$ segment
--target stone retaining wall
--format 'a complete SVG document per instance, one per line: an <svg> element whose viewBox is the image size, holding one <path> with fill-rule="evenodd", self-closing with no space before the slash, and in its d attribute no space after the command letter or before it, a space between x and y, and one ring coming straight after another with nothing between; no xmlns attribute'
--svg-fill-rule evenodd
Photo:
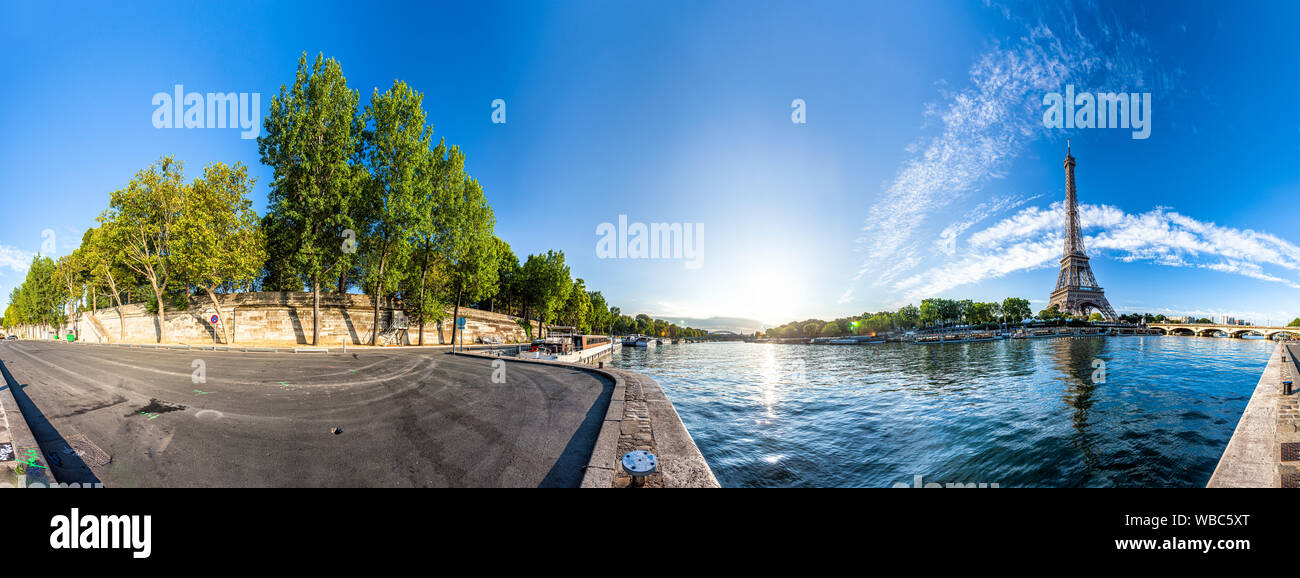
<svg viewBox="0 0 1300 578"><path fill-rule="evenodd" d="M312 298L309 292L261 292L217 295L221 304L220 321L229 324L233 343L280 345L310 345L312 329ZM147 312L143 304L133 304L122 307L126 338L122 338L122 323L115 307L77 314L75 325L79 340L100 343L156 343L158 336L158 324L155 316ZM339 346L345 337L350 345L370 344L374 318L374 306L370 297L362 295L321 294L320 346ZM167 343L194 344L212 344L215 336L220 343L222 329L210 323L209 319L216 311L208 298L192 297L188 311L168 311L166 315ZM528 336L513 316L461 307L459 314L467 319L463 343L476 343L482 337L493 337L504 342L524 341ZM394 330L387 344L406 345L419 343L419 327L413 322L408 322L399 301L381 302L380 313L381 344L383 331L394 325L410 325L405 330ZM447 308L444 322L427 323L424 330L424 345L450 344L453 308Z"/></svg>

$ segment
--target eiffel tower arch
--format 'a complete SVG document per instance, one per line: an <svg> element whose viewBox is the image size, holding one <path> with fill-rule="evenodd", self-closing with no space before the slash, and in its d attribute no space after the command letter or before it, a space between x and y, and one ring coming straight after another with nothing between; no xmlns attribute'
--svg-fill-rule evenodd
<svg viewBox="0 0 1300 578"><path fill-rule="evenodd" d="M1067 145L1067 156L1064 162L1066 174L1066 227L1063 254L1060 260L1060 270L1055 288L1050 295L1048 307L1055 305L1062 312L1084 317L1092 310L1100 312L1106 321L1117 321L1118 317L1105 296L1103 288L1098 285L1090 267L1089 258L1085 252L1078 220L1078 210L1074 171L1075 161Z"/></svg>

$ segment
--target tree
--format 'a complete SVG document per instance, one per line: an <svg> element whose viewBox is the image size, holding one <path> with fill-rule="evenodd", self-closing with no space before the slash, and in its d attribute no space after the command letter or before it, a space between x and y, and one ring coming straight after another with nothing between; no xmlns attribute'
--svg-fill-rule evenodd
<svg viewBox="0 0 1300 578"><path fill-rule="evenodd" d="M16 310L12 313L6 313L6 318L16 318L17 324L44 327L60 328L66 319L63 306L66 302L65 291L60 282L56 263L50 258L38 255L34 256L23 283L11 293L11 303Z"/></svg>
<svg viewBox="0 0 1300 578"><path fill-rule="evenodd" d="M1286 326L1291 327L1300 327L1300 317L1298 317L1294 319Z"/></svg>
<svg viewBox="0 0 1300 578"><path fill-rule="evenodd" d="M1054 321L1066 318L1068 315L1060 311L1057 305L1051 305L1051 306L1040 311L1038 315L1039 318L1045 321Z"/></svg>
<svg viewBox="0 0 1300 578"><path fill-rule="evenodd" d="M364 179L364 170L358 166L363 122L358 109L359 93L348 88L339 63L319 54L313 67L308 68L305 52L299 61L295 82L292 88L282 85L279 94L273 98L264 125L264 135L258 139L261 161L273 170L268 209L273 239L282 245L270 253L288 256L292 261L286 268L311 286L313 304L312 343L318 345L320 326L320 295L322 279L339 263L346 250L353 249L344 232L355 231L351 216Z"/></svg>
<svg viewBox="0 0 1300 578"><path fill-rule="evenodd" d="M117 225L107 212L96 218L100 223L100 227L89 229L83 239L81 249L92 283L106 290L114 303L119 319L120 341L125 342L125 324L122 297L122 288L138 284L131 271L118 259L119 249L114 244L114 240L120 236L112 230Z"/></svg>
<svg viewBox="0 0 1300 578"><path fill-rule="evenodd" d="M495 312L499 305L505 313L512 311L511 305L517 302L520 289L520 272L521 268L517 257L513 252L509 244L497 237L495 239L497 258L497 292L491 297L490 310Z"/></svg>
<svg viewBox="0 0 1300 578"><path fill-rule="evenodd" d="M584 280L580 278L574 280L572 288L562 308L560 318L562 323L572 326L584 333L589 333L592 317L591 312L592 308L591 297L587 291Z"/></svg>
<svg viewBox="0 0 1300 578"><path fill-rule="evenodd" d="M549 323L560 306L566 301L571 288L570 271L564 260L564 252L549 250L543 255L529 255L522 269L526 290L525 301L526 305L524 318L530 308L537 313L539 331L537 335L541 336L545 323ZM638 333L647 333L650 329L648 325L643 328L638 322ZM637 316L639 322L642 315Z"/></svg>
<svg viewBox="0 0 1300 578"><path fill-rule="evenodd" d="M600 291L593 291L588 294L591 310L591 328L593 332L600 333L604 333L608 331L611 318L611 312L604 297Z"/></svg>
<svg viewBox="0 0 1300 578"><path fill-rule="evenodd" d="M253 208L249 194L256 180L248 177L246 167L241 163L230 166L217 162L206 166L203 177L196 179L188 189L176 228L173 252L178 274L205 292L218 316L223 314L215 294L216 288L227 284L238 287L245 286L254 280L266 259L265 239L260 227L260 220ZM229 322L221 324L220 334L224 343L231 343Z"/></svg>
<svg viewBox="0 0 1300 578"><path fill-rule="evenodd" d="M445 252L449 288L454 302L453 317L458 316L462 302L475 302L494 294L497 288L497 260L494 230L495 217L477 181L467 177L453 194L446 208L440 213L442 226L447 233ZM563 268L549 271L557 279L562 278L565 294L549 294L544 309L539 306L539 311L555 312L568 296L568 267L563 265L563 254L559 253L558 264ZM452 340L455 344L457 328L453 326Z"/></svg>
<svg viewBox="0 0 1300 578"><path fill-rule="evenodd" d="M415 258L421 265L416 284L417 290L411 293L416 297L416 308L419 324L419 344L423 345L424 328L427 321L442 319L446 307L445 291L435 290L439 283L436 275L429 275L445 269L446 248L449 242L449 231L444 230L445 220L450 217L442 214L454 198L454 189L462 184L464 179L464 156L455 145L448 150L444 142L440 142L426 159L430 166L425 169L428 177L421 183L423 187L417 208L417 219L413 229Z"/></svg>
<svg viewBox="0 0 1300 578"><path fill-rule="evenodd" d="M834 322L827 322L822 328L820 332L820 336L825 337L834 337L842 334L842 330L838 324Z"/></svg>
<svg viewBox="0 0 1300 578"><path fill-rule="evenodd" d="M363 201L365 220L362 260L366 265L366 286L372 290L374 317L371 339L372 345L378 345L381 298L393 289L403 268L395 265L409 259L411 232L420 220L420 209L428 194L432 165L429 160L432 131L422 106L422 95L399 80L386 92L373 96L364 116L370 127L364 133L364 157L369 173Z"/></svg>
<svg viewBox="0 0 1300 578"><path fill-rule="evenodd" d="M1018 323L1032 316L1032 311L1028 300L1022 298L1008 297L1002 301L1001 307L1003 316L1010 321Z"/></svg>
<svg viewBox="0 0 1300 578"><path fill-rule="evenodd" d="M58 296L61 301L60 306L70 319L74 319L79 311L84 287L84 268L82 264L80 255L75 251L73 253L60 258L56 262L56 275L60 290Z"/></svg>
<svg viewBox="0 0 1300 578"><path fill-rule="evenodd" d="M109 208L100 220L113 222L111 244L119 250L117 258L149 284L157 303L158 343L166 340L166 302L164 296L171 281L171 270L175 228L180 217L187 186L183 181L183 164L172 157L164 157L152 166L137 173L126 188L111 193Z"/></svg>
<svg viewBox="0 0 1300 578"><path fill-rule="evenodd" d="M1094 312L1088 317L1088 321L1093 322L1100 322L1104 320L1104 318L1100 312Z"/></svg>

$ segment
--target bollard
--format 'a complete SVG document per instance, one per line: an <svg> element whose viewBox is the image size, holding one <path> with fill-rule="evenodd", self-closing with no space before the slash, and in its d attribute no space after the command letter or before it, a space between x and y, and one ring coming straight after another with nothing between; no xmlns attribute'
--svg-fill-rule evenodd
<svg viewBox="0 0 1300 578"><path fill-rule="evenodd" d="M626 453L621 459L621 463L623 470L632 477L632 487L642 487L644 484L644 477L657 471L657 459L654 454L643 450L638 450Z"/></svg>
<svg viewBox="0 0 1300 578"><path fill-rule="evenodd" d="M1290 380L1284 380L1282 383L1283 387L1283 391L1284 395L1291 395L1293 390L1293 382Z"/></svg>

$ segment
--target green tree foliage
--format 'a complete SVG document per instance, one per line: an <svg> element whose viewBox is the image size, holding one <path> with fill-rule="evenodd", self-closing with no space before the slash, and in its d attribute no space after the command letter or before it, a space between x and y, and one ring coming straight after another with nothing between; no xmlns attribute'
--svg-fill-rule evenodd
<svg viewBox="0 0 1300 578"><path fill-rule="evenodd" d="M572 288L558 316L560 324L572 326L583 333L589 333L592 322L591 310L592 310L591 296L586 289L585 281L580 278L573 281Z"/></svg>
<svg viewBox="0 0 1300 578"><path fill-rule="evenodd" d="M319 56L310 68L305 54L299 60L296 78L292 87L282 86L278 95L273 98L258 142L261 159L273 172L269 200L269 239L282 245L267 251L287 260L275 281L284 283L284 273L291 272L312 289L313 301L312 344L319 344L320 295L322 280L340 263L348 247L345 231L357 232L358 226L351 220L365 184L364 168L359 166L363 120L358 108L359 94L348 87L339 62Z"/></svg>
<svg viewBox="0 0 1300 578"><path fill-rule="evenodd" d="M1022 298L1008 297L1002 301L1001 308L1003 317L1010 323L1018 323L1032 316L1032 311L1028 300Z"/></svg>
<svg viewBox="0 0 1300 578"><path fill-rule="evenodd" d="M493 295L497 288L497 262L494 214L477 181L467 177L454 191L449 203L440 214L447 240L444 251L448 287L454 306L453 316L457 316L462 303L479 301ZM551 271L555 278L562 278L564 287L568 287L568 267L563 265L563 253L558 253L558 263L560 267ZM567 297L567 293L557 296L557 301L547 301L545 311L553 313ZM455 339L456 330L453 325L453 344Z"/></svg>
<svg viewBox="0 0 1300 578"><path fill-rule="evenodd" d="M97 218L101 226L87 230L79 250L87 267L90 283L101 290L106 291L119 316L119 341L125 341L125 321L123 309L123 292L125 288L137 285L141 282L134 274L119 258L119 249L114 240L121 236L112 230L116 225L106 213Z"/></svg>
<svg viewBox="0 0 1300 578"><path fill-rule="evenodd" d="M399 80L386 93L374 95L364 114L368 127L364 134L364 159L370 175L363 185L362 213L365 217L360 240L361 258L365 271L365 286L373 299L374 322L372 326L371 343L378 345L381 299L395 289L410 257L412 237L410 233L418 224L433 181L431 155L432 130L422 106L422 95Z"/></svg>
<svg viewBox="0 0 1300 578"><path fill-rule="evenodd" d="M266 260L265 241L260 225L261 221L253 209L250 195L255 179L250 179L242 162L231 166L216 162L207 166L202 177L194 181L185 194L173 241L172 257L179 275L205 292L215 312L224 319L216 293L221 286L246 288L254 281ZM225 322L211 329L221 335L225 343L231 343L229 323Z"/></svg>
<svg viewBox="0 0 1300 578"><path fill-rule="evenodd" d="M175 229L180 218L187 189L183 176L183 164L172 157L165 157L152 166L137 173L125 188L111 193L109 209L101 216L100 221L113 224L108 229L113 235L111 242L118 252L116 257L149 285L157 307L158 343L166 340L166 300L164 296L172 280L172 259Z"/></svg>
<svg viewBox="0 0 1300 578"><path fill-rule="evenodd" d="M532 311L536 313L539 326L539 335L543 334L544 325L551 322L567 299L572 287L569 268L565 263L564 252L551 250L545 254L529 256L521 269L526 285L526 293L524 297L526 304L524 318L528 317L527 312ZM638 326L638 333L647 333L652 328L648 325L644 327Z"/></svg>

